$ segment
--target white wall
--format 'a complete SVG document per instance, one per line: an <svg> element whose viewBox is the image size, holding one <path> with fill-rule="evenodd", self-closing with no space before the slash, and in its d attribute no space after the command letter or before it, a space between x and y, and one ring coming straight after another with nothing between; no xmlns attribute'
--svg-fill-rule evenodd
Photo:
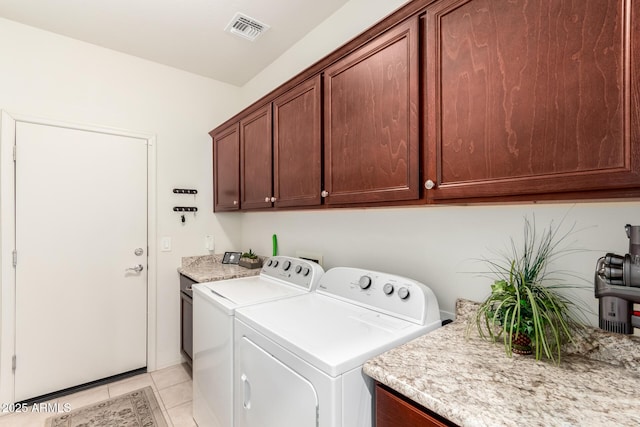
<svg viewBox="0 0 640 427"><path fill-rule="evenodd" d="M174 69L5 20L0 18L0 108L12 113L79 123L87 123L153 134L157 136L157 236L172 236L172 252L159 252L157 259L157 365L161 367L179 362L179 291L177 270L182 256L205 255L204 236L213 233L216 244L216 252L237 249L240 221L238 216L213 216L212 208L211 142L207 132L238 109L238 88ZM185 224L180 223L178 215L171 210L175 204L186 204L187 196L174 196L171 190L175 188L195 188L199 191L194 204L200 208L196 216L189 214Z"/></svg>
<svg viewBox="0 0 640 427"><path fill-rule="evenodd" d="M266 68L258 75L242 87L241 93L244 105L248 105L266 94L332 52L405 4L409 0L351 0L309 33Z"/></svg>
<svg viewBox="0 0 640 427"><path fill-rule="evenodd" d="M575 225L576 230L561 247L579 249L578 253L565 256L551 266L550 270L568 270L580 277L574 283L587 287L574 293L594 313L587 319L592 323L596 321L597 305L593 293L593 276L597 259L609 251L624 254L629 249L624 227L627 223L640 224L640 202L635 202L608 203L482 206L439 206L357 209L341 209L243 214L242 233L242 247L251 247L261 253L271 253L271 234L278 234L279 254L296 256L296 251L320 253L324 258L325 269L337 266L352 266L398 274L418 280L430 286L438 298L441 310L453 312L456 298L462 297L479 301L488 295L492 281L479 273L489 271L479 258L497 259L496 253L508 250L511 238L522 243L524 217L534 218L538 229L548 227L552 220L556 225L565 217L560 229L565 232Z"/></svg>
<svg viewBox="0 0 640 427"><path fill-rule="evenodd" d="M598 308L591 288L596 259L609 251L626 253L629 244L623 228L626 223L640 224L640 202L621 203L596 203L532 205L418 207L367 209L338 209L323 211L303 211L242 214L242 248L250 247L268 255L271 250L271 234L277 233L281 254L294 255L298 249L324 254L325 268L347 265L393 272L422 281L433 288L443 310L453 311L455 299L459 297L481 300L488 294L491 281L471 272L484 270L484 265L473 260L492 255L491 251L506 248L511 237L522 238L523 217L535 215L539 227L548 226L550 220L558 221L566 214L565 224L587 229L575 235L575 245L586 251L564 259L562 264L554 267L576 272L588 287L577 296L596 313ZM352 0L309 34L242 88L244 102L249 103L262 96L401 6L406 1L366 0ZM589 321L596 322L594 313Z"/></svg>

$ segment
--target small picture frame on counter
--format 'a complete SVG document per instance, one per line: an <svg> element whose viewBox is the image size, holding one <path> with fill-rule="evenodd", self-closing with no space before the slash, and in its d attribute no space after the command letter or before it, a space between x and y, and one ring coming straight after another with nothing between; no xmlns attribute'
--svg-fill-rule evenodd
<svg viewBox="0 0 640 427"><path fill-rule="evenodd" d="M242 254L241 252L225 252L223 257L222 264L238 264L239 261Z"/></svg>

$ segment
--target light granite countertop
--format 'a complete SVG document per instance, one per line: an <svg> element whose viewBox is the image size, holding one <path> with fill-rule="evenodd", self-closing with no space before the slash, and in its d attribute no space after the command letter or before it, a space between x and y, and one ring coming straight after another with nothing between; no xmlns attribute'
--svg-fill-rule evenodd
<svg viewBox="0 0 640 427"><path fill-rule="evenodd" d="M480 339L474 325L470 333L466 334L468 321L474 315L477 303L459 299L456 309L456 321L372 359L365 363L364 370L366 374L432 411L461 426L640 426L640 339L636 337L612 334L591 328L565 351L559 367L548 361L537 361L531 356L506 356L502 342L496 344Z"/></svg>
<svg viewBox="0 0 640 427"><path fill-rule="evenodd" d="M222 264L223 254L213 254L215 255L184 257L182 259L182 265L178 268L178 272L200 283L237 278L253 276L260 274L261 268L250 269L234 264Z"/></svg>

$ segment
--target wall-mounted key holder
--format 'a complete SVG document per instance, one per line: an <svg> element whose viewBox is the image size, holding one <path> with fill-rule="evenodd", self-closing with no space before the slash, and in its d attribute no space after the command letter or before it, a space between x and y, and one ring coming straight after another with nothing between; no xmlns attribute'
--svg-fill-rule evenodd
<svg viewBox="0 0 640 427"><path fill-rule="evenodd" d="M198 211L198 207L187 207L177 206L173 208L174 213L175 212L193 212L194 214ZM181 217L181 222L183 223L187 222L184 214L182 214Z"/></svg>
<svg viewBox="0 0 640 427"><path fill-rule="evenodd" d="M173 191L173 193L180 194L196 194L199 192L195 189L182 189L174 188Z"/></svg>

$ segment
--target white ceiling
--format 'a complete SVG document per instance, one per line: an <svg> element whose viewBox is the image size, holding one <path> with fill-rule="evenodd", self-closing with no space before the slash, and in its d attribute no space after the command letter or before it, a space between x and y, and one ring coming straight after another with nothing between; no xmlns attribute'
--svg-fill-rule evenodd
<svg viewBox="0 0 640 427"><path fill-rule="evenodd" d="M0 0L0 17L170 66L239 86L243 85L349 0ZM225 28L236 12L241 12L271 27L255 41L251 42L225 32Z"/></svg>

